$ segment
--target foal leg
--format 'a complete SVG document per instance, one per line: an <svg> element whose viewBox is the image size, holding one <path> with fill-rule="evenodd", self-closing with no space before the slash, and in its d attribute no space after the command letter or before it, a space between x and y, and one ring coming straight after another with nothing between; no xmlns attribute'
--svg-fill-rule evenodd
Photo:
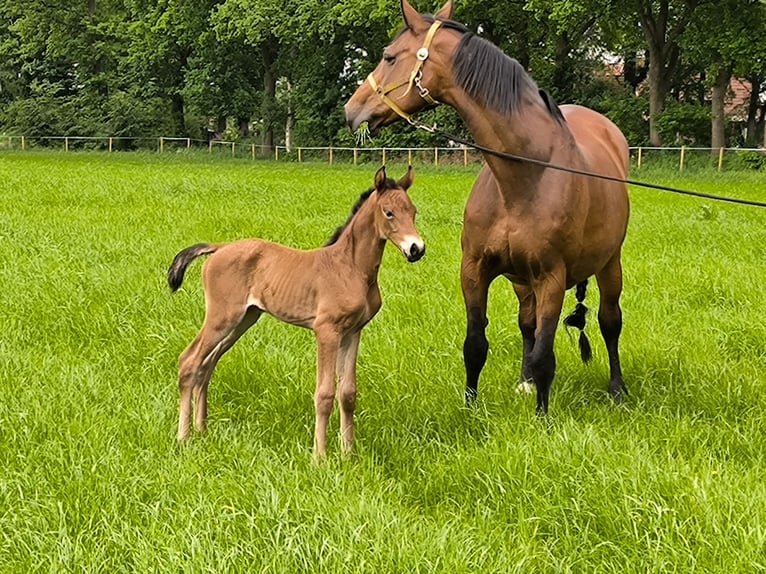
<svg viewBox="0 0 766 574"><path fill-rule="evenodd" d="M335 376L340 338L333 325L319 329L315 328L317 343L317 363L316 388L314 397L315 411L314 460L322 460L326 458L326 439L328 422L332 411L334 399Z"/></svg>
<svg viewBox="0 0 766 574"><path fill-rule="evenodd" d="M535 342L536 314L536 300L533 290L527 286L515 284L512 284L519 303L518 323L522 337L523 346L521 372L517 392L531 394L534 389L534 383L532 371L530 365L530 358Z"/></svg>
<svg viewBox="0 0 766 574"><path fill-rule="evenodd" d="M337 372L338 378L337 399L340 409L340 430L341 447L343 454L350 454L353 448L354 434L354 416L357 390L356 379L356 365L361 332L357 332L346 336L342 339L337 360Z"/></svg>
<svg viewBox="0 0 766 574"><path fill-rule="evenodd" d="M217 307L211 305L206 313L206 318L200 333L182 354L179 361L179 381L180 401L178 435L178 441L182 443L189 435L192 398L193 393L196 406L195 413L195 428L200 431L205 429L207 410L207 388L215 366L220 358L260 316L262 312L254 308L249 308L243 313L230 312L220 315Z"/></svg>
<svg viewBox="0 0 766 574"><path fill-rule="evenodd" d="M479 260L469 258L464 255L461 266L461 285L467 317L467 330L463 348L463 352L466 375L466 383L465 400L467 405L471 405L476 399L479 376L486 362L489 345L485 332L488 322L486 314L489 284L491 280L483 270Z"/></svg>
<svg viewBox="0 0 766 574"><path fill-rule="evenodd" d="M618 253L596 276L600 292L600 299L598 317L601 332L607 348L610 370L609 393L617 404L621 404L628 392L623 380L619 356L618 343L622 328L622 315L619 301L622 289L622 271L620 258Z"/></svg>
<svg viewBox="0 0 766 574"><path fill-rule="evenodd" d="M554 350L554 339L560 316L565 293L563 276L549 275L543 279L540 283L533 287L537 303L536 324L534 343L528 362L537 391L537 414L547 414L548 410L550 389L555 373L556 364Z"/></svg>

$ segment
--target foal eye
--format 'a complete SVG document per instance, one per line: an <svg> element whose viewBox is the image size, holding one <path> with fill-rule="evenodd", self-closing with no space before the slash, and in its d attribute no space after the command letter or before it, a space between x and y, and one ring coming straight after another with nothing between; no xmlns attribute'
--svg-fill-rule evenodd
<svg viewBox="0 0 766 574"><path fill-rule="evenodd" d="M393 211L387 210L383 212L385 216L388 220L393 219L394 215Z"/></svg>
<svg viewBox="0 0 766 574"><path fill-rule="evenodd" d="M395 63L396 59L395 57L390 55L384 54L383 57L383 61L390 65L392 65Z"/></svg>

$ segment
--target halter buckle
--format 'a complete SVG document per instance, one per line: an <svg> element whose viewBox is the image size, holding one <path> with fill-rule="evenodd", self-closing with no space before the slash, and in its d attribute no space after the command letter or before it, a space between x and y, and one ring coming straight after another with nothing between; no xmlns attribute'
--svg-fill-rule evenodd
<svg viewBox="0 0 766 574"><path fill-rule="evenodd" d="M423 62L428 58L429 54L429 50L425 47L422 47L417 51L416 56L419 61Z"/></svg>

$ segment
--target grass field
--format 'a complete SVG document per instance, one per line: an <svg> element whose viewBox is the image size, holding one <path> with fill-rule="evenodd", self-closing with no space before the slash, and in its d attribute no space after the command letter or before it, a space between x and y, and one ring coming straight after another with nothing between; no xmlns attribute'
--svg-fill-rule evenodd
<svg viewBox="0 0 766 574"><path fill-rule="evenodd" d="M0 397L0 572L762 572L766 570L766 264L766 211L632 188L632 217L624 254L625 281L622 359L630 400L616 409L606 396L607 360L595 320L588 323L595 361L581 365L575 342L561 329L556 344L558 367L547 421L534 416L534 398L515 394L521 349L511 285L499 280L492 286L489 313L490 355L480 383L477 409L463 408L462 341L465 327L458 278L462 209L477 169L418 167L411 194L419 209L418 226L428 246L426 258L412 266L389 247L379 276L385 306L363 333L359 364L356 458L340 458L335 413L327 464L311 464L315 348L312 333L265 318L221 360L210 387L210 431L177 448L176 357L198 331L204 313L198 263L191 267L182 290L171 297L164 276L173 254L192 243L258 236L303 248L319 246L346 217L355 198L370 185L377 166L302 165L178 156L39 153L0 154ZM633 178L754 199L766 200L766 177L756 172L641 171ZM587 301L595 309L598 294L594 283ZM394 164L388 174L399 178L406 167Z"/></svg>

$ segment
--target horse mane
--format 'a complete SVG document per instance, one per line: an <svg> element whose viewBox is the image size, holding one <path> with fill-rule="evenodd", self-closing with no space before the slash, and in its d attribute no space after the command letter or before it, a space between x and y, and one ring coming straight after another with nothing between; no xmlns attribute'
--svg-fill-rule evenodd
<svg viewBox="0 0 766 574"><path fill-rule="evenodd" d="M462 24L451 20L443 20L442 28L455 30L462 35L454 57L453 70L456 83L471 97L479 101L485 106L503 114L511 115L522 107L524 96L529 95L540 97L553 118L561 124L565 121L560 109L551 96L538 88L534 80L519 62L505 54L502 50L490 42L472 32ZM432 23L435 18L431 15L423 14L425 20Z"/></svg>
<svg viewBox="0 0 766 574"><path fill-rule="evenodd" d="M358 211L375 190L375 186L371 186L370 188L361 194L352 207L351 212L344 224L336 228L336 229L324 245L325 247L333 244L337 242L343 232L351 222ZM397 187L397 183L392 178L386 178L385 185L385 189L392 189Z"/></svg>

